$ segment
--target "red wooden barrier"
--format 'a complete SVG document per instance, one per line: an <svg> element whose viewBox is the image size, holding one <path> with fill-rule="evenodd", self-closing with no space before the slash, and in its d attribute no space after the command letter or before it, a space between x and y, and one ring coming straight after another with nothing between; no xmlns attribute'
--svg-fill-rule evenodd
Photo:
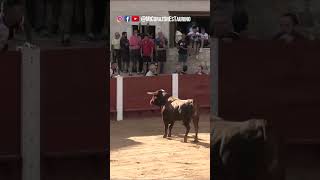
<svg viewBox="0 0 320 180"><path fill-rule="evenodd" d="M21 54L17 52L8 52L6 53L0 54L0 80L1 84L0 93L0 124L1 122L0 129L0 179L16 180L20 180L21 176L21 167L20 144L20 86L21 81L20 74Z"/></svg>
<svg viewBox="0 0 320 180"><path fill-rule="evenodd" d="M318 128L320 125L318 118L320 106L320 79L319 42L308 42L290 45L268 41L250 41L246 42L240 41L229 44L220 44L219 57L219 115L227 119L234 120L242 120L253 117L259 117L268 119L280 130L287 142L312 143L320 143L320 134Z"/></svg>
<svg viewBox="0 0 320 180"><path fill-rule="evenodd" d="M117 88L117 83L116 79L112 78L111 80L110 78L110 112L116 112L116 104Z"/></svg>
<svg viewBox="0 0 320 180"><path fill-rule="evenodd" d="M201 107L210 107L210 93L209 76L207 75L182 75L184 76L179 76L179 98L183 99L187 99L192 98L196 99Z"/></svg>
<svg viewBox="0 0 320 180"><path fill-rule="evenodd" d="M160 89L164 89L171 94L172 92L172 75L161 75L163 76L147 77L128 77L123 79L123 100L124 112L139 111L157 110L160 108L150 105L149 103L151 96L146 93L149 91L154 91ZM201 107L209 107L210 103L209 76L207 75L200 76L198 75L184 75L179 77L179 97L184 98L195 98L199 103ZM116 108L116 80L112 79L110 82L110 112L115 112Z"/></svg>
<svg viewBox="0 0 320 180"><path fill-rule="evenodd" d="M124 111L142 111L146 110L159 109L159 107L151 106L149 103L151 98L152 97L146 93L149 91L154 91L159 89L163 89L171 93L172 91L172 86L171 88L172 81L172 77L167 75L163 75L165 76L147 77L134 77L124 78L123 92L124 106Z"/></svg>
<svg viewBox="0 0 320 180"><path fill-rule="evenodd" d="M50 50L41 52L41 146L41 151L44 156L44 163L43 178L54 179L62 179L58 177L66 179L77 179L81 178L88 179L103 179L103 173L106 173L105 149L109 139L108 133L109 131L107 121L108 117L107 108L107 85L106 80L108 79L107 72L108 65L106 59L105 49L72 49L68 50ZM68 166L68 171L64 170L63 165ZM94 171L89 170L95 167Z"/></svg>

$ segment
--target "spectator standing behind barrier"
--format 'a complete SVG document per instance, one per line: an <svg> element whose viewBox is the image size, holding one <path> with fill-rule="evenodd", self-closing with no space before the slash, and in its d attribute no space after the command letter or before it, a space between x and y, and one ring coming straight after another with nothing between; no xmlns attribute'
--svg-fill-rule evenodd
<svg viewBox="0 0 320 180"><path fill-rule="evenodd" d="M122 36L120 40L120 55L122 63L122 65L121 70L122 68L123 72L127 72L126 73L128 72L129 64L129 40L127 38L127 32L122 32Z"/></svg>
<svg viewBox="0 0 320 180"><path fill-rule="evenodd" d="M110 71L111 78L113 78L121 75L120 74L118 67L118 64L115 62L114 61L111 65L111 71L110 69L111 73Z"/></svg>
<svg viewBox="0 0 320 180"><path fill-rule="evenodd" d="M202 26L200 35L201 37L201 44L200 51L198 52L202 52L203 51L203 47L205 47L209 45L209 35L206 33L204 28Z"/></svg>
<svg viewBox="0 0 320 180"><path fill-rule="evenodd" d="M156 76L157 74L157 68L155 64L151 63L149 67L149 70L146 74L146 76Z"/></svg>
<svg viewBox="0 0 320 180"><path fill-rule="evenodd" d="M232 42L235 40L239 40L240 38L239 34L235 32L234 32L232 19L233 18L228 16L222 12L216 11L213 18L213 31L215 37L225 42Z"/></svg>
<svg viewBox="0 0 320 180"><path fill-rule="evenodd" d="M298 40L302 40L306 39L304 36L296 31L295 28L299 23L298 18L295 14L289 13L285 13L280 19L280 25L281 31L275 35L273 39L276 40L283 40L288 43Z"/></svg>
<svg viewBox="0 0 320 180"><path fill-rule="evenodd" d="M180 28L177 28L175 36L175 40L176 46L181 39L182 39L182 35L181 30Z"/></svg>
<svg viewBox="0 0 320 180"><path fill-rule="evenodd" d="M138 35L138 31L136 30L134 30L133 35L130 37L129 41L130 57L130 61L129 74L131 77L133 71L134 72L138 72L139 58L141 58L140 55L141 54L140 51L141 38Z"/></svg>
<svg viewBox="0 0 320 180"><path fill-rule="evenodd" d="M199 65L197 69L197 70L196 74L199 75L206 75L206 74L203 70L203 66L201 65Z"/></svg>
<svg viewBox="0 0 320 180"><path fill-rule="evenodd" d="M149 37L149 35L145 35L144 38L141 43L141 55L143 62L143 72L147 72L147 68L149 67L149 64L153 58L154 46L155 46L153 42Z"/></svg>
<svg viewBox="0 0 320 180"><path fill-rule="evenodd" d="M113 62L117 62L119 66L120 70L121 71L122 71L121 66L122 68L122 63L120 57L121 59L120 52L120 36L119 32L116 32L112 40L111 46L113 58Z"/></svg>
<svg viewBox="0 0 320 180"><path fill-rule="evenodd" d="M60 29L62 33L62 43L65 45L70 45L71 39L72 26L75 19L75 16L79 18L79 13L74 13L77 9L78 11L76 12L82 12L80 11L84 10L85 22L84 20L85 25L85 29L88 41L89 40L94 40L94 36L92 32L93 31L93 27L94 13L93 1L89 0L85 0L81 1L77 0L62 0L61 3L61 17L60 15L61 20ZM80 6L76 7L77 2L78 3L83 4L84 9Z"/></svg>
<svg viewBox="0 0 320 180"><path fill-rule="evenodd" d="M159 66L160 64L159 73L161 74L163 73L164 65L167 59L167 49L168 41L164 36L162 32L160 32L159 31L158 36L156 39L156 47L157 61Z"/></svg>
<svg viewBox="0 0 320 180"><path fill-rule="evenodd" d="M178 43L178 47L177 45L178 50L179 58L178 56L178 61L184 65L185 65L186 62L188 57L188 42L187 44L185 33L184 35L183 33L182 38Z"/></svg>
<svg viewBox="0 0 320 180"><path fill-rule="evenodd" d="M188 33L188 34L190 41L192 49L194 55L196 55L196 59L198 59L199 49L200 45L201 41L200 43L201 36L199 32L198 31L199 28L197 26L193 26L192 29L192 31Z"/></svg>

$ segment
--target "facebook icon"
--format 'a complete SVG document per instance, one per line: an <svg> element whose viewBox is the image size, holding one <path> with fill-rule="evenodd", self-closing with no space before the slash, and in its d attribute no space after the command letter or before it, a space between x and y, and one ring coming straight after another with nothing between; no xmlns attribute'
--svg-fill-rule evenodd
<svg viewBox="0 0 320 180"><path fill-rule="evenodd" d="M130 22L130 16L124 16L124 20L127 22Z"/></svg>

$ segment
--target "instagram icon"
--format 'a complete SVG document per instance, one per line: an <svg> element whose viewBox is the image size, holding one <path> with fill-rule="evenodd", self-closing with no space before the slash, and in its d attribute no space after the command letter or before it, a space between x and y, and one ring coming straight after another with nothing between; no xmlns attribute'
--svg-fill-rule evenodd
<svg viewBox="0 0 320 180"><path fill-rule="evenodd" d="M123 16L117 16L116 18L117 22L122 22L123 20Z"/></svg>

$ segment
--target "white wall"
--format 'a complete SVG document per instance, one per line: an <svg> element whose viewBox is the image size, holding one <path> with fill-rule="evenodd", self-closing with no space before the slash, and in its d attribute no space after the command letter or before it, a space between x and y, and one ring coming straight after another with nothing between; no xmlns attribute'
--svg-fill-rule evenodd
<svg viewBox="0 0 320 180"><path fill-rule="evenodd" d="M116 20L116 16L134 15L138 15L140 16L144 15L157 16L167 16L169 15L168 11L210 11L210 0L196 0L198 1L190 0L136 0L138 1L132 0L111 0L110 3L110 37L113 37L115 32L119 32L128 31L128 38L131 34L131 25L137 25L140 23L128 23L124 22L118 23ZM156 33L162 31L166 37L169 37L169 23L159 22L157 23L148 23L151 25L156 25ZM142 23L142 25L146 25L146 23Z"/></svg>

